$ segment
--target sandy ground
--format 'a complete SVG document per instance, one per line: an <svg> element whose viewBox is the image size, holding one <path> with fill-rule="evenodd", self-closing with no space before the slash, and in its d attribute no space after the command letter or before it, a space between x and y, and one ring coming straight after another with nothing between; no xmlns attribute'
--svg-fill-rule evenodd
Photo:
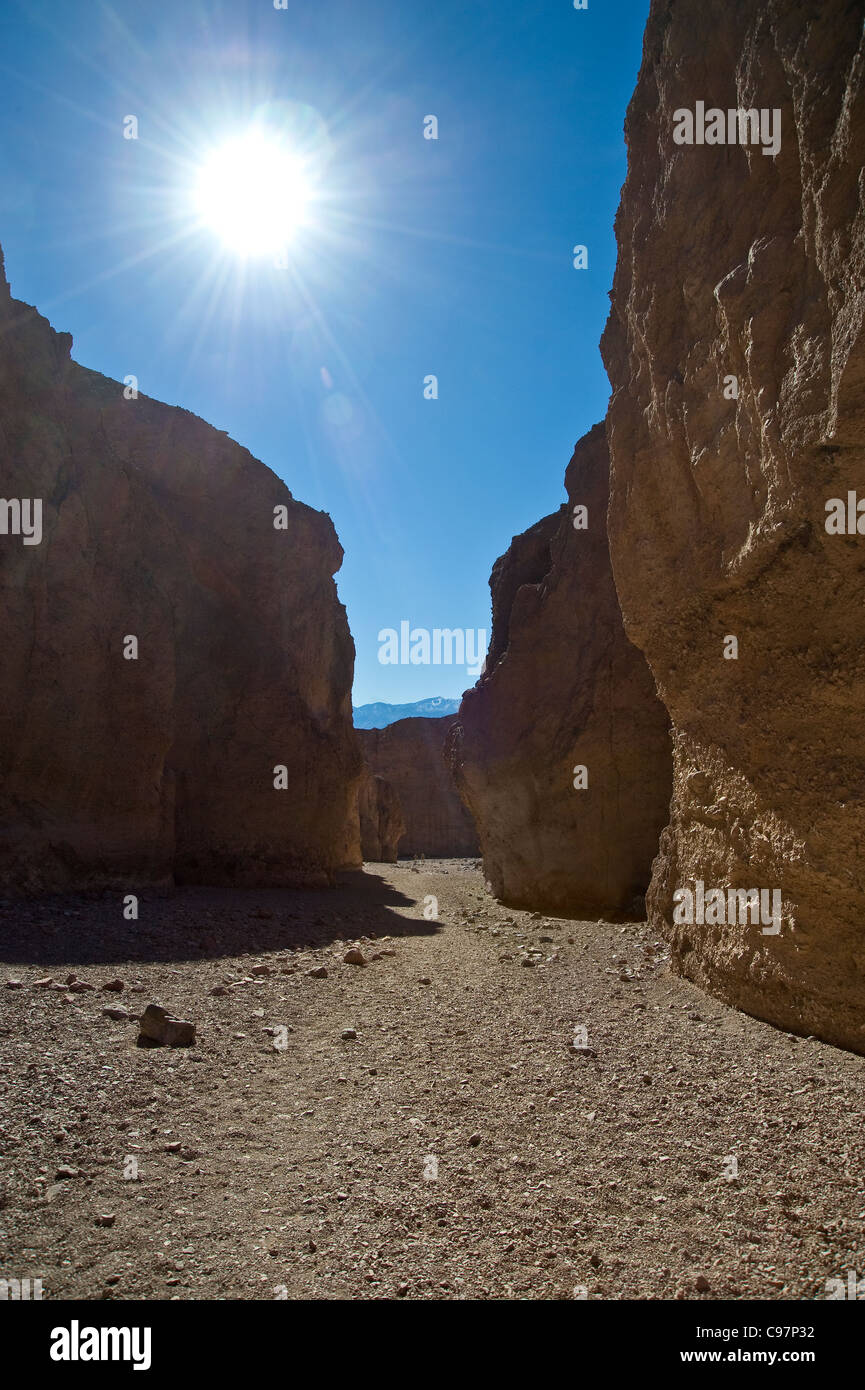
<svg viewBox="0 0 865 1390"><path fill-rule="evenodd" d="M141 898L139 922L124 922L118 898L0 904L0 1278L42 1278L43 1297L101 1299L464 1299L775 1299L826 1298L826 1280L865 1270L862 1107L864 1059L788 1035L726 1008L670 974L663 948L644 924L580 923L503 909L485 893L481 874L469 862L440 860L422 867L371 865L330 892L184 890L166 898ZM139 1015L151 1000L198 1025L197 1044L189 1049L140 1048L135 1020L105 1017L105 1007ZM424 896L437 897L439 921L423 919ZM363 949L366 966L343 963L351 945ZM69 975L94 989L68 988Z"/></svg>

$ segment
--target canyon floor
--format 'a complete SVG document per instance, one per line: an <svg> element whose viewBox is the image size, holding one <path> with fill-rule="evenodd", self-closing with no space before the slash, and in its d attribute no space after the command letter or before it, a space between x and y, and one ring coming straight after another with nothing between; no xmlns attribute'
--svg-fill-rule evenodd
<svg viewBox="0 0 865 1390"><path fill-rule="evenodd" d="M828 1279L865 1274L862 1102L865 1059L783 1033L727 1008L671 974L663 946L644 924L582 922L504 909L489 896L472 861L436 861L420 867L371 865L326 893L184 889L165 897L141 896L139 921L124 922L118 897L0 902L0 1278L41 1278L45 1299L574 1299L823 1299ZM106 1017L105 1007L138 1015L151 1000L197 1025L197 1043L189 1049L141 1048L135 1020ZM438 898L438 922L422 916L427 894ZM360 946L366 966L343 962L351 946ZM570 1049L579 1028L589 1052Z"/></svg>

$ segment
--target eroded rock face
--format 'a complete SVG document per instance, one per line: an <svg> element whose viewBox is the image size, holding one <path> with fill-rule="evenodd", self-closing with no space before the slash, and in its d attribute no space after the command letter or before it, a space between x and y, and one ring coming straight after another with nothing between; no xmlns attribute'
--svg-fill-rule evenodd
<svg viewBox="0 0 865 1390"><path fill-rule="evenodd" d="M444 757L445 738L456 718L452 716L444 718L413 717L397 721L383 729L357 731L366 764L373 773L386 779L394 787L406 825L399 843L399 854L403 856L423 855L434 858L474 856L478 853L478 838L471 816L463 805Z"/></svg>
<svg viewBox="0 0 865 1390"><path fill-rule="evenodd" d="M70 361L71 338L11 296L0 265L0 491L6 499L42 499L42 542L28 546L19 535L0 534L0 880L6 888L57 889L73 886L186 882L320 883L341 865L360 863L356 789L362 765L351 725L350 693L354 648L332 578L343 556L329 517L295 501L283 483L244 449L188 412L147 399L125 400L122 386ZM274 529L274 507L287 508L286 529ZM284 766L286 791L274 787L275 767Z"/></svg>
<svg viewBox="0 0 865 1390"><path fill-rule="evenodd" d="M625 636L610 567L606 535L608 458L603 425L598 425L578 443L565 477L569 503L514 540L491 574L493 625L487 668L474 689L465 695L448 749L461 791L478 825L486 875L496 896L511 905L577 912L629 912L640 910L660 832L668 817L671 771L668 721L644 658ZM586 507L585 529L575 529L575 507ZM575 780L584 780L577 767L586 769L587 785L577 790Z"/></svg>
<svg viewBox="0 0 865 1390"><path fill-rule="evenodd" d="M395 863L397 859L397 848L405 830L405 825L399 799L392 785L382 777L375 776L366 769L358 791L358 802L362 856L364 861Z"/></svg>
<svg viewBox="0 0 865 1390"><path fill-rule="evenodd" d="M708 0L701 6L656 2L651 7L640 77L627 119L628 173L617 222L619 257L603 351L613 390L607 425L612 457L609 529L615 576L628 633L646 654L674 725L675 782L671 813L649 896L652 919L671 934L680 971L737 1006L785 1027L865 1052L865 898L861 854L865 831L865 667L862 650L865 536L827 534L826 501L865 491L863 307L865 303L863 4L785 0ZM781 148L773 158L758 146L674 144L675 112L707 107L781 111ZM763 923L674 923L674 892L709 887L781 890L781 930L764 935Z"/></svg>

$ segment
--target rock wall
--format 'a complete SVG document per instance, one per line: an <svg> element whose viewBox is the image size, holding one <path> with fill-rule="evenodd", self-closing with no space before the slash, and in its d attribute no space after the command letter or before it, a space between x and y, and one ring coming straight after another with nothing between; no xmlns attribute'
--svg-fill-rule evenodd
<svg viewBox="0 0 865 1390"><path fill-rule="evenodd" d="M671 813L649 895L652 919L671 934L680 972L755 1016L865 1052L865 892L861 854L865 833L865 666L862 638L865 597L865 536L827 533L827 501L865 490L865 206L865 56L862 0L702 0L652 0L639 81L627 116L628 172L616 225L619 255L603 351L613 390L607 425L612 458L609 527L615 576L628 633L647 655L674 726L675 779ZM763 110L780 112L781 148L773 155L752 144L675 143L673 126L700 101L706 108ZM708 924L680 922L697 881L709 888L759 888L781 894L780 924L718 921L717 899Z"/></svg>
<svg viewBox="0 0 865 1390"><path fill-rule="evenodd" d="M14 533L15 511L0 505L0 696L0 882L6 888L37 889L172 882L308 883L325 881L340 865L360 863L356 789L362 766L351 724L350 694L354 648L332 578L343 556L330 519L293 500L286 486L245 450L191 414L145 398L125 399L122 386L70 361L71 341L28 306L12 299L0 261L0 491L6 500L42 499L42 541L31 545ZM288 509L285 530L273 526L278 505ZM285 791L274 787L274 768L285 766Z"/></svg>
<svg viewBox="0 0 865 1390"><path fill-rule="evenodd" d="M364 861L396 863L399 842L406 830L399 799L393 787L387 780L366 770L358 791L358 802L362 856Z"/></svg>
<svg viewBox="0 0 865 1390"><path fill-rule="evenodd" d="M477 833L470 814L462 804L450 771L444 760L444 743L456 716L442 718L413 717L397 721L383 729L357 731L366 763L372 772L392 784L400 803L405 823L405 831L399 843L399 853L403 856L424 855L431 858L475 856L479 851Z"/></svg>
<svg viewBox="0 0 865 1390"><path fill-rule="evenodd" d="M492 571L492 636L486 668L476 687L465 695L448 749L461 792L477 823L486 874L495 894L506 903L555 911L623 913L641 910L660 831L667 820L671 780L671 756L667 718L644 658L625 636L610 567L606 533L608 458L603 424L579 441L565 475L568 504L515 539ZM587 786L575 788L577 766L586 768Z"/></svg>

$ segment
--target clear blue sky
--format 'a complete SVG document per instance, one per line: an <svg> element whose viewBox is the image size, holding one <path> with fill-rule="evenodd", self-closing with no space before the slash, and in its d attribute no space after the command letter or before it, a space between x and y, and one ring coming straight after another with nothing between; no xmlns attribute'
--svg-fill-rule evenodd
<svg viewBox="0 0 865 1390"><path fill-rule="evenodd" d="M134 372L145 394L189 409L231 434L285 479L295 497L331 514L347 557L337 579L357 647L355 704L459 694L474 681L457 667L379 665L377 633L406 619L415 627L489 628L489 571L512 537L565 500L562 479L574 441L604 414L609 389L598 351L614 265L613 220L625 171L622 119L637 76L648 0L590 0L587 12L565 0L291 0L278 12L270 0L4 0L0 12L0 234L13 291L74 336L74 358L118 380ZM190 223L188 193L205 150L249 126L252 118L281 121L315 148L316 202L285 269L228 255L211 233ZM121 122L131 113L139 120L139 140L124 140ZM572 246L588 246L589 269L573 269ZM423 117L437 115L439 140L423 139ZM423 399L426 375L438 376L439 400Z"/></svg>

